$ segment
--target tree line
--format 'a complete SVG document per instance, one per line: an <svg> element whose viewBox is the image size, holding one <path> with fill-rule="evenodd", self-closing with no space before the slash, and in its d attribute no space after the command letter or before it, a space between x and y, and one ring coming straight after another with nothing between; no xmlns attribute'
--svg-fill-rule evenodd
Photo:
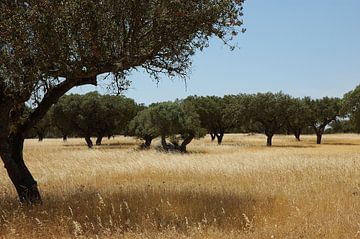
<svg viewBox="0 0 360 239"><path fill-rule="evenodd" d="M76 94L63 96L34 128L29 134L37 134L41 142L45 135L60 136L65 140L70 136L83 137L89 148L93 147L92 137L96 137L96 145L101 145L103 137L110 137L117 135L133 136L143 140L142 148L149 148L153 140L159 137L162 149L166 151L175 150L186 153L186 146L195 138L200 138L209 133L212 141L216 139L218 144L222 143L223 138L226 133L262 133L266 135L266 145L271 147L274 134L292 134L299 141L302 133L312 133L316 135L316 143L321 145L323 133L356 133L360 131L360 85L356 89L344 95L343 99L326 97L319 99L311 99L310 97L296 98L282 92L249 94L227 95L223 97L213 96L190 96L184 99L171 102L154 103L147 107L123 96L101 95L95 91L81 96Z"/></svg>

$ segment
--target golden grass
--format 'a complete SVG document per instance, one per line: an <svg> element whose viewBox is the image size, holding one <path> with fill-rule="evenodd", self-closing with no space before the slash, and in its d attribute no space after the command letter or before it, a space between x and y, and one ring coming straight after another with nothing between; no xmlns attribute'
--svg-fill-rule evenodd
<svg viewBox="0 0 360 239"><path fill-rule="evenodd" d="M189 147L189 153L184 155L158 152L154 150L144 151L135 150L138 142L130 138L117 137L113 140L105 140L105 145L88 150L81 139L71 139L65 143L58 139L47 139L40 143L35 140L27 140L25 146L25 157L29 167L38 181L44 200L44 205L33 208L22 208L17 202L16 195L3 168L0 169L0 238L183 238L353 238L360 237L360 135L325 135L324 144L319 146L314 144L315 136L304 136L302 142L297 142L290 136L274 136L274 147L270 148L265 147L265 137L261 135L226 135L222 147L210 142L209 137L192 143Z"/></svg>

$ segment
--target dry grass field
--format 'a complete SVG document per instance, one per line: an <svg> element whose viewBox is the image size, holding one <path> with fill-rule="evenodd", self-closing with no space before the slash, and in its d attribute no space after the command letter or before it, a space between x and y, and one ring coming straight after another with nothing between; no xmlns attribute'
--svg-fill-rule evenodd
<svg viewBox="0 0 360 239"><path fill-rule="evenodd" d="M119 137L105 141L104 145L90 150L86 147L82 139L71 139L64 143L58 139L47 139L40 143L35 140L26 140L25 157L29 167L38 181L45 202L42 206L30 208L18 206L16 195L2 167L0 171L0 238L215 238L360 238L360 135L325 135L323 145L315 146L315 136L304 136L302 142L297 142L290 136L274 136L274 145L271 149L264 146L266 138L262 135L226 135L222 147L210 142L209 137L189 144L189 154L162 153L155 150L144 151L136 150L138 142L130 138Z"/></svg>

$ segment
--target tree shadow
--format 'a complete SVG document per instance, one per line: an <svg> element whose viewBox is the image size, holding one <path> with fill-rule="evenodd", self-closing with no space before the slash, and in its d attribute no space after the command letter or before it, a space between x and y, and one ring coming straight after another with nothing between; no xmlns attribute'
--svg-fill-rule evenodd
<svg viewBox="0 0 360 239"><path fill-rule="evenodd" d="M37 228L34 236L39 236L39 233L48 233L56 231L74 231L74 225L80 224L82 235L96 235L106 228L109 232L128 231L135 232L144 230L159 231L171 229L185 234L192 228L217 228L224 230L245 231L256 226L256 218L272 216L276 209L279 200L271 196L255 196L247 193L239 194L224 192L220 189L206 190L176 190L159 186L146 185L141 189L126 189L120 192L99 193L94 190L88 190L83 187L74 193L66 195L44 195L44 205L30 208L22 207L16 207L13 199L7 198L0 198L2 202L2 211L0 211L0 232L8 232L8 225L14 225L19 235L25 235L38 224L42 226Z"/></svg>

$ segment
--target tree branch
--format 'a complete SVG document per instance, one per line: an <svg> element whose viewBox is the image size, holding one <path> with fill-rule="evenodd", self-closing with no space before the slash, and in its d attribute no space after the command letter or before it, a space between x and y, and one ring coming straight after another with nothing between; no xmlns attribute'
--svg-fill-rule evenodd
<svg viewBox="0 0 360 239"><path fill-rule="evenodd" d="M18 132L24 132L32 127L39 121L43 118L53 104L57 103L60 97L64 95L68 91L74 87L84 85L90 84L96 86L97 84L96 76L92 76L92 77L76 79L68 79L64 81L58 85L52 88L46 93L36 109L26 118L24 122L21 123L17 129Z"/></svg>

